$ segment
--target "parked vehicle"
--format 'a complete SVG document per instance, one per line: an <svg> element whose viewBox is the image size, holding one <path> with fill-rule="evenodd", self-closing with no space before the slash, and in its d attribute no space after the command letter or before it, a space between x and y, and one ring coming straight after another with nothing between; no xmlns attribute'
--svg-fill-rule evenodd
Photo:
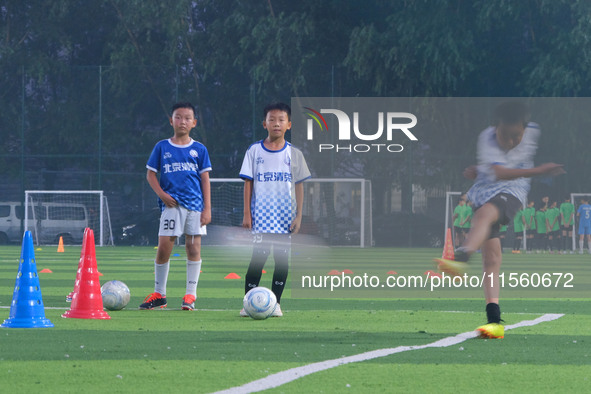
<svg viewBox="0 0 591 394"><path fill-rule="evenodd" d="M24 229L31 231L34 241L39 244L57 244L61 236L65 244L82 244L84 231L89 225L89 217L87 209L83 204L48 202L37 204L34 209L29 208L26 226L24 222L24 208L20 202L0 202L0 244L17 243L22 240Z"/></svg>

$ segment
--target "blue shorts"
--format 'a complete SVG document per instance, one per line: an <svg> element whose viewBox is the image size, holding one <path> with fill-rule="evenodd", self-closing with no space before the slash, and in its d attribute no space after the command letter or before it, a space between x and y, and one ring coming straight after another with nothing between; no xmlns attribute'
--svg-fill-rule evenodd
<svg viewBox="0 0 591 394"><path fill-rule="evenodd" d="M579 225L578 235L583 235L587 234L587 235L591 234L591 224L587 223L586 225Z"/></svg>

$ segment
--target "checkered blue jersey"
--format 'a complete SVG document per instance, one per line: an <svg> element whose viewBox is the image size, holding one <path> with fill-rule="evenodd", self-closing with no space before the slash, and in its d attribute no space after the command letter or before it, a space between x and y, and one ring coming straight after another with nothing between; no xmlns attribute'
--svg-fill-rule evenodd
<svg viewBox="0 0 591 394"><path fill-rule="evenodd" d="M158 141L148 160L146 168L160 174L160 185L165 192L169 194L177 201L179 205L193 211L203 211L203 198L201 186L201 174L212 170L207 148L202 144L192 139L188 145L176 145L169 139ZM159 199L159 207L164 210L164 203Z"/></svg>
<svg viewBox="0 0 591 394"><path fill-rule="evenodd" d="M503 150L498 144L496 137L496 127L490 127L481 132L477 143L478 173L475 183L468 192L468 198L473 202L475 207L479 207L483 205L496 195L500 193L506 193L517 197L525 206L531 182L530 178L520 178L509 180L497 180L492 166L499 165L513 169L533 168L538 139L541 132L537 123L529 122L525 130L521 142L509 151Z"/></svg>
<svg viewBox="0 0 591 394"><path fill-rule="evenodd" d="M262 140L253 144L247 149L239 175L241 178L253 181L251 204L252 220L252 233L270 233L285 234L290 232L289 228L296 213L295 193L292 189L293 184L301 182L311 177L311 175L301 151L287 142L281 150L273 151L266 148Z"/></svg>

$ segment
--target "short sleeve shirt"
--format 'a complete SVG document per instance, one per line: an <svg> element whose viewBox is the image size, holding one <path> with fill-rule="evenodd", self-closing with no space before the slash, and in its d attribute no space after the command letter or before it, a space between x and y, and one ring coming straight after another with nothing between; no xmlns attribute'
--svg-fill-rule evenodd
<svg viewBox="0 0 591 394"><path fill-rule="evenodd" d="M179 205L193 211L203 211L203 198L201 186L201 175L205 172L211 171L212 168L208 152L205 146L199 142L192 140L188 145L178 145L173 143L169 138L158 142L155 146L149 158L146 167L150 170L160 174L160 185L165 192L169 194L177 201ZM160 208L164 210L164 203L159 199Z"/></svg>
<svg viewBox="0 0 591 394"><path fill-rule="evenodd" d="M295 193L291 191L293 184L301 182L311 177L308 167L301 151L287 142L282 149L275 151L267 149L264 145L264 139L251 145L246 152L239 175L242 179L253 180L253 187L251 205L253 233L268 233L287 234L292 221L296 214Z"/></svg>

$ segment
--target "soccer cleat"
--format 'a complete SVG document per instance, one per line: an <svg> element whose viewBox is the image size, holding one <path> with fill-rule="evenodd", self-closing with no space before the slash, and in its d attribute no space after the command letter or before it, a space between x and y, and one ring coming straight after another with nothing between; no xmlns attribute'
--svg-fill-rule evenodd
<svg viewBox="0 0 591 394"><path fill-rule="evenodd" d="M282 310L281 312L280 304L277 304L273 312L269 317L282 317L283 315Z"/></svg>
<svg viewBox="0 0 591 394"><path fill-rule="evenodd" d="M491 339L497 339L504 338L504 326L498 323L489 323L479 327L475 330L480 333L480 338Z"/></svg>
<svg viewBox="0 0 591 394"><path fill-rule="evenodd" d="M240 317L248 317L248 315L243 307L240 311Z"/></svg>
<svg viewBox="0 0 591 394"><path fill-rule="evenodd" d="M166 297L163 297L159 292L155 292L150 294L144 299L144 303L142 303L139 307L140 310L151 310L155 308L155 307L164 308L167 306L167 302Z"/></svg>
<svg viewBox="0 0 591 394"><path fill-rule="evenodd" d="M442 272L446 273L452 276L462 276L467 269L468 265L467 263L447 259L439 258L435 258L434 260L438 265L438 269Z"/></svg>
<svg viewBox="0 0 591 394"><path fill-rule="evenodd" d="M183 310L193 310L195 307L194 300L195 302L196 297L190 294L186 294L183 298L183 300L181 308Z"/></svg>

